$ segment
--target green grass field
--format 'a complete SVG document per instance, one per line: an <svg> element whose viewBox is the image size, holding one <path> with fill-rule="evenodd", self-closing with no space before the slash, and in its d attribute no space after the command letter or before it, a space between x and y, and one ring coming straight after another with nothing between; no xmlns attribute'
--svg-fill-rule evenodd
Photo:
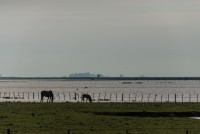
<svg viewBox="0 0 200 134"><path fill-rule="evenodd" d="M185 134L188 128L189 134L200 133L200 120L188 118L189 117L174 117L173 115L168 117L150 117L128 116L104 115L104 112L116 113L125 112L161 112L200 112L200 103L90 103L25 103L0 103L0 133L7 133L7 129L10 129L11 134L21 133L34 134L61 134L68 133L69 129L71 134L127 134L125 133L134 134ZM98 115L97 116L96 112L103 113Z"/></svg>

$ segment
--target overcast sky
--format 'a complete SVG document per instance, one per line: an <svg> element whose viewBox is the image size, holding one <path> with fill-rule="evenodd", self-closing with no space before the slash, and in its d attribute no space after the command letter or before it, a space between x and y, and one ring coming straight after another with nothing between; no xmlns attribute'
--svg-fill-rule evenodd
<svg viewBox="0 0 200 134"><path fill-rule="evenodd" d="M3 76L64 76L76 72L82 72L101 73L108 76L118 76L123 73L126 76L200 76L200 1L196 0L16 0L0 0L0 74Z"/></svg>

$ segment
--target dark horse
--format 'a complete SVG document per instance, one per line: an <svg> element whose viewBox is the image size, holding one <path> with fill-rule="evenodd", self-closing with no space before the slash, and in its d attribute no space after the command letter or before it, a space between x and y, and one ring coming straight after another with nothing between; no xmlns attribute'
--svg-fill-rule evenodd
<svg viewBox="0 0 200 134"><path fill-rule="evenodd" d="M88 99L91 104L92 100L91 96L87 94L83 94L81 97L81 99L84 103L84 98L86 98L86 103Z"/></svg>
<svg viewBox="0 0 200 134"><path fill-rule="evenodd" d="M49 101L53 102L54 96L52 91L51 90L49 91L41 91L41 101L39 102L43 102L43 97L47 97L47 103L48 101L51 102Z"/></svg>

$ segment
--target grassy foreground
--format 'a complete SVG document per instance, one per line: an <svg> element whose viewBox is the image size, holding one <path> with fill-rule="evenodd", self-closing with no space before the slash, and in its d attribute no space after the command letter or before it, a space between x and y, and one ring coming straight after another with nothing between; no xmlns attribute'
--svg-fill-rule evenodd
<svg viewBox="0 0 200 134"><path fill-rule="evenodd" d="M98 115L94 113L97 112L101 113L108 112L114 113L127 112L192 112L200 112L200 103L90 103L92 104L86 103L0 103L0 133L6 133L8 128L13 134L19 133L36 134L61 134L68 133L69 129L71 134L90 134L88 133L97 134L162 134L185 134L187 128L189 133L189 134L200 133L200 120L198 120L186 117L151 117L127 116L105 115L102 114Z"/></svg>

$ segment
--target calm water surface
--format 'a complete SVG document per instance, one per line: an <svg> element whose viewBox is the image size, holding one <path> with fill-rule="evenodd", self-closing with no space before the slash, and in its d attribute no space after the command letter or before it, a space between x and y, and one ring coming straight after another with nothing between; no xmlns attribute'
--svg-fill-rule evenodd
<svg viewBox="0 0 200 134"><path fill-rule="evenodd" d="M164 102L168 101L172 102L176 100L177 102L188 101L195 102L199 101L200 87L200 80L122 80L63 80L0 80L0 93L1 91L0 101L36 101L36 102L40 101L40 92L43 90L52 90L55 96L55 102L67 102L65 101L75 102L80 101L81 94L86 93L90 94L93 97L94 101L123 102L121 101L130 102ZM75 92L77 95L77 100L74 100Z"/></svg>

